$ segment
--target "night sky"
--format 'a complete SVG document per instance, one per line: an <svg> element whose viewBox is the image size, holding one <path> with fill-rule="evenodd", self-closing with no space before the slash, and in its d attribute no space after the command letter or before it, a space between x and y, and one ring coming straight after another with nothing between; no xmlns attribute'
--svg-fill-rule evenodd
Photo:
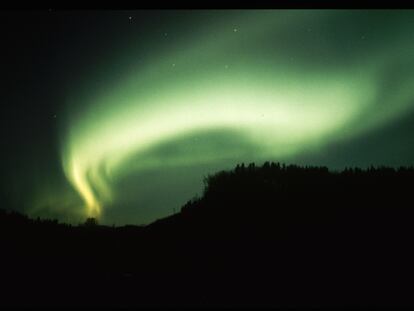
<svg viewBox="0 0 414 311"><path fill-rule="evenodd" d="M222 169L230 169L239 163L272 161L308 165L324 165L336 170L349 166L387 165L396 167L414 165L414 10L285 10L79 11L46 11L0 12L2 45L1 122L1 193L4 206L38 217L53 217L65 222L80 223L87 217L96 217L104 224L145 224L177 211L188 200L202 192L204 176Z"/></svg>

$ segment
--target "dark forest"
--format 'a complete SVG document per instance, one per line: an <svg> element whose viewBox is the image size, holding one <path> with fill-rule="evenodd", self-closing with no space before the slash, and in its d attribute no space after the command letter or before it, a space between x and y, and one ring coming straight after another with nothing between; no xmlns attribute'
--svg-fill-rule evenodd
<svg viewBox="0 0 414 311"><path fill-rule="evenodd" d="M263 166L241 164L231 171L222 171L204 178L204 195L189 200L178 213L144 226L103 226L91 217L80 225L70 225L47 219L32 219L17 212L7 211L7 206L0 212L2 305L27 306L250 306L278 307L319 306L380 306L413 305L412 295L413 261L410 246L414 236L412 198L413 168L372 167L368 169L348 168L340 172L329 171L326 167L303 167L266 162Z"/></svg>

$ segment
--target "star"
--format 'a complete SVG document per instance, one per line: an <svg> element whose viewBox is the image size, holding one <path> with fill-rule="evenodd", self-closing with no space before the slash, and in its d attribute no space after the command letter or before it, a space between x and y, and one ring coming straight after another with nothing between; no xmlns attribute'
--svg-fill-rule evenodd
<svg viewBox="0 0 414 311"><path fill-rule="evenodd" d="M227 69L228 69L228 65L225 65L224 68Z"/></svg>
<svg viewBox="0 0 414 311"><path fill-rule="evenodd" d="M131 16L129 16L129 20L131 21L133 17Z"/></svg>
<svg viewBox="0 0 414 311"><path fill-rule="evenodd" d="M236 28L234 28L233 31L236 32L239 30Z"/></svg>
<svg viewBox="0 0 414 311"><path fill-rule="evenodd" d="M175 63L173 63L172 66L175 67Z"/></svg>
<svg viewBox="0 0 414 311"><path fill-rule="evenodd" d="M164 36L167 36L168 34L169 33L164 33Z"/></svg>

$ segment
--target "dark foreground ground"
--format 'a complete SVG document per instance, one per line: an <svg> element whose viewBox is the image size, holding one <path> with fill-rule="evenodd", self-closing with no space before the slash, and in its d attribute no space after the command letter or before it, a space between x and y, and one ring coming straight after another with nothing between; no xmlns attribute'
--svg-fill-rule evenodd
<svg viewBox="0 0 414 311"><path fill-rule="evenodd" d="M0 213L1 252L0 259L1 305L28 306L209 306L261 306L265 307L338 306L414 306L414 258L412 251L414 232L414 216L413 201L414 169L372 169L367 171L349 170L339 173L333 173L324 168L303 168L266 163L263 167L241 166L230 172L221 172L207 178L205 192L202 198L189 201L178 214L165 218L145 227L68 226L51 221L33 221L19 214Z"/></svg>

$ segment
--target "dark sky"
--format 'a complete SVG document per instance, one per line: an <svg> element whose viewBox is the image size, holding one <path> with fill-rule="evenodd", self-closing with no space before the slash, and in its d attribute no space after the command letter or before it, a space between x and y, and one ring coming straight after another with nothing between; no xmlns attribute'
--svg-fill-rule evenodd
<svg viewBox="0 0 414 311"><path fill-rule="evenodd" d="M6 205L34 216L49 217L76 223L88 216L99 217L103 223L146 223L169 214L201 191L203 177L218 170L231 168L241 162L284 161L288 163L326 165L335 170L348 166L388 165L393 166L414 165L414 32L414 12L410 10L399 11L317 10L109 11L45 11L0 12L2 74L1 155L3 165L1 192Z"/></svg>

